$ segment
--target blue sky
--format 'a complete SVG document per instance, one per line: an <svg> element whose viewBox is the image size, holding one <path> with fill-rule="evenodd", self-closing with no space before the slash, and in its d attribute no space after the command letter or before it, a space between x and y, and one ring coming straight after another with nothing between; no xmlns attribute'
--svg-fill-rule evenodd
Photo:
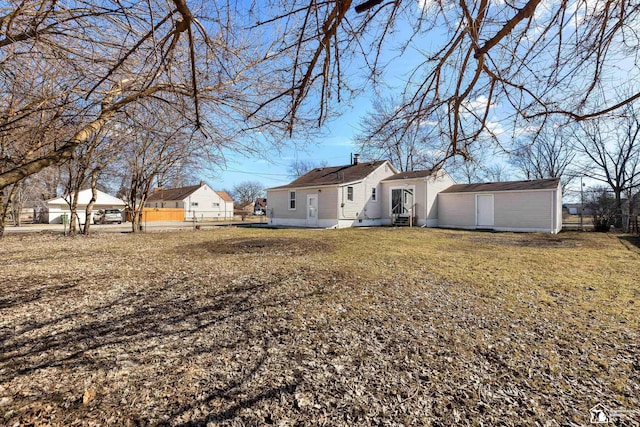
<svg viewBox="0 0 640 427"><path fill-rule="evenodd" d="M290 164L296 160L309 161L316 163L324 162L330 165L348 164L351 154L358 150L353 141L361 120L371 108L373 92L369 89L347 103L335 107L342 113L338 117L326 123L323 129L323 135L303 146L283 148L278 152L274 150L264 155L253 155L246 157L238 153L225 153L227 163L225 169L217 171L217 175L206 177L213 187L219 189L232 189L235 185L245 181L258 181L266 188L285 184L291 181L288 171ZM412 70L416 64L424 58L418 49L410 49L399 59L395 52L387 49L383 59L390 62L382 77L390 88L385 93L397 95L406 82L408 72ZM361 59L356 58L345 71L353 78L352 85L357 87L363 83L363 76L357 74L366 72ZM422 49L440 45L445 34L438 34L437 30L430 33L428 38L413 41ZM497 106L489 118L490 124L496 125L494 130L504 133L503 137L510 138L509 128L504 128L499 116L501 108ZM406 35L400 26L395 35L401 41ZM491 158L494 163L503 163L497 153L492 153ZM514 170L506 179L521 179ZM486 102L479 97L473 102L478 102L483 106ZM516 133L524 136L527 131L523 128ZM613 78L620 78L623 70Z"/></svg>
<svg viewBox="0 0 640 427"><path fill-rule="evenodd" d="M325 125L322 137L303 147L282 149L281 152L273 151L264 155L254 155L247 157L237 153L226 153L227 168L219 173L214 182L214 187L231 189L235 185L245 181L258 181L266 188L286 184L292 180L288 173L289 165L296 160L312 161L316 163L325 162L330 165L349 164L350 154L356 152L356 147L352 145L353 136L358 132L356 128L361 116L369 109L370 102L368 98L364 96L354 101L352 108L346 108L341 116Z"/></svg>

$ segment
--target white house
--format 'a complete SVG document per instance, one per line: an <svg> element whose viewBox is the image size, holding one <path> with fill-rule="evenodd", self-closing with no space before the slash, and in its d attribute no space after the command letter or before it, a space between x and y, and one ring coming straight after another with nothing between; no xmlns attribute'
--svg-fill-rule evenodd
<svg viewBox="0 0 640 427"><path fill-rule="evenodd" d="M398 172L388 161L360 162L357 154L351 165L316 168L286 185L267 189L268 208L267 213L271 225L334 228L358 226L399 225L520 231L537 231L557 233L562 227L561 204L561 191L558 179L479 184L459 185L443 170L427 170L408 172Z"/></svg>
<svg viewBox="0 0 640 427"><path fill-rule="evenodd" d="M287 185L268 189L267 194L267 215L273 225L336 228L358 226L380 225L384 215L383 202L380 194L382 180L398 172L388 161L381 161L361 163L357 158L352 164L344 166L324 167L314 169Z"/></svg>
<svg viewBox="0 0 640 427"><path fill-rule="evenodd" d="M49 219L49 223L54 224L62 223L62 215L66 214L68 219L70 219L70 210L68 201L70 200L68 196L55 198L47 201ZM96 213L102 209L116 209L123 210L126 205L124 201L98 190L96 200L92 209L92 213ZM92 197L92 193L91 189L80 190L78 195L77 212L79 224L85 224L86 208Z"/></svg>
<svg viewBox="0 0 640 427"><path fill-rule="evenodd" d="M439 226L451 228L476 229L489 229L502 231L558 233L562 228L562 194L559 177L551 179L454 185L440 192L438 208Z"/></svg>
<svg viewBox="0 0 640 427"><path fill-rule="evenodd" d="M233 218L233 201L229 194L223 191L218 191L214 190L204 182L201 181L200 184L191 186L167 189L163 188L156 188L146 201L145 208L178 208L184 210L184 220L195 218L199 220L206 219L215 219L224 220Z"/></svg>

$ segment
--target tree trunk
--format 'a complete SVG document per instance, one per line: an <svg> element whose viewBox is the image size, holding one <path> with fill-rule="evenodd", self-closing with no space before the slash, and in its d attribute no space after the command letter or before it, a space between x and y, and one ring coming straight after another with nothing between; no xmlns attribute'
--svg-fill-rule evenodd
<svg viewBox="0 0 640 427"><path fill-rule="evenodd" d="M617 188L614 192L615 195L616 211L614 223L614 227L620 229L618 228L622 228L623 223L622 218L623 211L622 204L622 200L621 195L622 191L618 189Z"/></svg>
<svg viewBox="0 0 640 427"><path fill-rule="evenodd" d="M97 182L99 171L94 169L91 174L91 185L92 197L87 205L85 212L85 224L83 230L83 235L88 235L90 231L90 227L92 216L92 210L97 198Z"/></svg>
<svg viewBox="0 0 640 427"><path fill-rule="evenodd" d="M4 189L0 189L0 207L2 210L0 213L0 239L4 238L4 233L6 224L7 214L8 216L7 210L8 204L9 203L5 204L5 193Z"/></svg>

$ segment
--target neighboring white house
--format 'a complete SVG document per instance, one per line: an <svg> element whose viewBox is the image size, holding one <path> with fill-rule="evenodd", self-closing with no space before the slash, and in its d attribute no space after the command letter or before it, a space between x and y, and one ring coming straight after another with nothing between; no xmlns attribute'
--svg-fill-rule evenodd
<svg viewBox="0 0 640 427"><path fill-rule="evenodd" d="M334 228L359 226L398 225L416 225L430 227L507 230L514 231L536 231L556 233L562 228L561 201L562 195L558 179L529 181L459 185L444 171L427 170L399 173L388 161L360 162L357 154L351 165L316 168L287 185L267 189L268 208L267 212L271 225Z"/></svg>
<svg viewBox="0 0 640 427"><path fill-rule="evenodd" d="M439 226L451 228L476 229L490 229L500 231L535 232L558 233L562 228L562 194L559 178L554 179L454 185L440 192L438 208Z"/></svg>
<svg viewBox="0 0 640 427"><path fill-rule="evenodd" d="M62 223L62 215L65 213L70 220L70 212L68 200L70 200L68 196L55 198L47 201L48 211L49 223L54 224L58 224ZM102 209L116 209L123 210L126 205L124 201L98 190L96 200L92 209L92 213L95 214ZM79 224L85 224L86 208L92 197L92 193L91 189L80 190L78 195L77 212Z"/></svg>
<svg viewBox="0 0 640 427"><path fill-rule="evenodd" d="M150 208L179 208L184 210L184 220L195 218L199 220L206 219L219 219L221 220L233 218L233 201L229 194L223 191L215 191L204 182L200 182L200 184L191 186L167 189L163 188L156 188L147 200L145 207Z"/></svg>

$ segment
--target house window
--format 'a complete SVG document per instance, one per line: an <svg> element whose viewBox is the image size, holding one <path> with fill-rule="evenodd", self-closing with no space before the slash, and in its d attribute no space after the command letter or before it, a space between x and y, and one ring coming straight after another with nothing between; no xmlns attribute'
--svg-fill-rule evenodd
<svg viewBox="0 0 640 427"><path fill-rule="evenodd" d="M179 208L179 202L175 202L175 207L178 208Z"/></svg>
<svg viewBox="0 0 640 427"><path fill-rule="evenodd" d="M198 206L198 202L191 202L191 206L193 207L197 207Z"/></svg>
<svg viewBox="0 0 640 427"><path fill-rule="evenodd" d="M158 204L159 203L155 202L155 208L158 208Z"/></svg>
<svg viewBox="0 0 640 427"><path fill-rule="evenodd" d="M376 201L377 200L376 197L376 189L377 188L373 187L371 193L371 199L372 201Z"/></svg>
<svg viewBox="0 0 640 427"><path fill-rule="evenodd" d="M291 210L295 210L296 208L296 192L294 191L290 191L289 196L289 209Z"/></svg>
<svg viewBox="0 0 640 427"><path fill-rule="evenodd" d="M353 201L354 199L353 188L352 186L348 186L347 189L347 200L349 201Z"/></svg>

